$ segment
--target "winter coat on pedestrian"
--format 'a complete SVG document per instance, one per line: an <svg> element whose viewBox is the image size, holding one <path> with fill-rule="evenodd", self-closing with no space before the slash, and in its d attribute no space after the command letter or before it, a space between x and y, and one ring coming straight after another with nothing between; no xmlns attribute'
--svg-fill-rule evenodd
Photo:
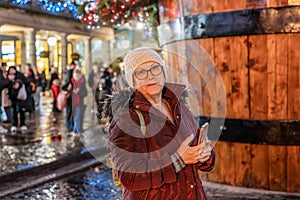
<svg viewBox="0 0 300 200"><path fill-rule="evenodd" d="M58 85L56 85L52 84L51 86L51 90L53 94L53 99L56 100L57 100L57 98L59 94L60 90L60 86Z"/></svg>
<svg viewBox="0 0 300 200"><path fill-rule="evenodd" d="M103 100L107 98L108 98L108 96L112 94L112 79L111 75L108 71L108 69L106 69L103 73L99 80L98 87L97 85L97 90L98 90L96 94L98 97L98 99Z"/></svg>
<svg viewBox="0 0 300 200"><path fill-rule="evenodd" d="M8 75L11 71L15 71L15 78L12 80L10 82L8 86L8 91L9 99L11 100L13 107L17 107L15 106L18 105L19 109L25 111L31 112L34 111L34 102L32 96L32 89L30 84L24 74L18 71L17 72L15 67L9 67L8 71ZM14 82L18 82L20 83L20 87L24 84L26 91L27 95L27 99L25 100L19 100L17 97L17 96L19 89L16 89L12 86L16 83Z"/></svg>
<svg viewBox="0 0 300 200"><path fill-rule="evenodd" d="M170 120L150 103L143 95L136 90L122 90L112 96L111 103L111 111L106 113L114 113L109 129L108 142L112 160L116 170L118 178L124 187L123 192L123 198L127 200L149 199L196 200L204 200L206 199L201 180L200 181L198 170L205 171L209 171L214 167L215 159L214 150L209 158L205 163L187 164L181 171L177 172L172 162L171 157L176 151L181 143L192 133L196 137L199 131L198 126L192 114L184 101L186 94L184 85L166 83L162 92L162 98L167 101L173 114L174 122ZM145 136L140 126L145 126ZM139 111L142 115L142 120L138 113ZM192 145L196 145L196 140ZM104 122L105 117L102 116Z"/></svg>
<svg viewBox="0 0 300 200"><path fill-rule="evenodd" d="M72 78L73 92L73 107L82 107L84 102L83 103L83 98L87 96L87 92L85 80L84 76L81 76L80 78L76 80L74 77ZM74 93L74 90L77 90L77 88L79 92L78 93Z"/></svg>
<svg viewBox="0 0 300 200"><path fill-rule="evenodd" d="M8 87L9 83L9 80L5 78L4 79L3 73L0 69L0 93L4 88Z"/></svg>

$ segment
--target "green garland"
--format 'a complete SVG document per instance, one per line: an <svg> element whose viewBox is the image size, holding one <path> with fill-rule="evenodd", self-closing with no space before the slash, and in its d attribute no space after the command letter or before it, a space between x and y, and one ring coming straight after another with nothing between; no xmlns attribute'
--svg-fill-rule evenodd
<svg viewBox="0 0 300 200"><path fill-rule="evenodd" d="M158 18L157 5L155 4L149 5L149 1L135 0L97 0L96 2L92 1L86 1L77 7L78 11L77 13L79 17L78 18L82 21L86 23L90 28L100 28L101 26L116 27L121 27L130 20L140 21L146 24L147 27L156 27L158 24Z"/></svg>

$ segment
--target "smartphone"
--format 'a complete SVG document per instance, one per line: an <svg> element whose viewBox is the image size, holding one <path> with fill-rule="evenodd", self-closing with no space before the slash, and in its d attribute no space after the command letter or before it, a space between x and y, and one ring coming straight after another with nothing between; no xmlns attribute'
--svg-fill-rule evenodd
<svg viewBox="0 0 300 200"><path fill-rule="evenodd" d="M206 122L201 126L199 135L198 140L198 144L199 144L204 141L207 137L209 124L210 123Z"/></svg>

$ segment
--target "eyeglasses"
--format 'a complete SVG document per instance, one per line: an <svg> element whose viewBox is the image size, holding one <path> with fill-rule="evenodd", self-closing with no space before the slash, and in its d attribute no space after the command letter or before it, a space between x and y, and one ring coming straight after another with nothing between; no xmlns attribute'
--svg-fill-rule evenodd
<svg viewBox="0 0 300 200"><path fill-rule="evenodd" d="M157 76L161 74L162 72L162 66L158 64L159 65L156 65L152 67L148 70L143 69L141 70L135 71L134 74L135 75L137 79L142 80L146 79L148 76L148 72L151 72L152 76Z"/></svg>

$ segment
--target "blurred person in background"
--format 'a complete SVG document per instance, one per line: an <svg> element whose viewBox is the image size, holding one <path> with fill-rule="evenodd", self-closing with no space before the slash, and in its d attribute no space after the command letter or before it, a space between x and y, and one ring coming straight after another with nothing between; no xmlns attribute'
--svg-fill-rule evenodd
<svg viewBox="0 0 300 200"><path fill-rule="evenodd" d="M57 100L60 90L60 86L59 81L57 78L53 80L51 85L51 89L53 96L53 106L52 110L54 113L58 113L61 112L57 107Z"/></svg>
<svg viewBox="0 0 300 200"><path fill-rule="evenodd" d="M99 80L97 87L96 96L98 107L98 113L99 115L102 111L102 107L105 101L112 93L112 76L111 74L112 70L110 67L106 67L104 71Z"/></svg>
<svg viewBox="0 0 300 200"><path fill-rule="evenodd" d="M66 114L65 118L66 126L66 127L69 132L73 132L74 124L72 109L72 105L73 87L72 80L74 68L75 68L76 64L73 60L67 67L67 71L65 73L65 82L61 89L68 92L69 94L68 99L67 97Z"/></svg>
<svg viewBox="0 0 300 200"><path fill-rule="evenodd" d="M59 77L57 68L52 65L50 69L50 76L49 85L48 85L50 90L51 90L51 86L54 79L58 79L59 81Z"/></svg>
<svg viewBox="0 0 300 200"><path fill-rule="evenodd" d="M27 79L28 83L29 82L31 89L31 94L30 99L31 97L30 103L32 103L33 110L35 110L35 107L34 98L36 94L37 82L35 73L36 73L35 67L34 69L30 63L27 63L25 67L26 70L25 75Z"/></svg>
<svg viewBox="0 0 300 200"><path fill-rule="evenodd" d="M31 92L31 86L24 74L18 71L17 70L15 66L10 66L7 72L7 76L9 81L10 81L8 88L8 92L10 100L11 100L13 113L12 114L12 123L11 130L12 134L17 132L17 127L20 125L21 131L23 133L27 132L27 127L25 121L25 112L29 110L33 110L31 103L27 103L32 99ZM27 99L26 100L22 100L18 99L18 93L23 84L25 85ZM18 115L20 115L20 124L19 123L19 119Z"/></svg>
<svg viewBox="0 0 300 200"><path fill-rule="evenodd" d="M35 106L39 106L40 102L40 98L41 92L45 91L46 79L44 69L42 72L38 72L36 67L32 68L34 69L34 74L36 82L36 89L34 98L35 104Z"/></svg>
<svg viewBox="0 0 300 200"><path fill-rule="evenodd" d="M87 95L87 91L85 78L82 74L80 66L76 66L73 72L73 76L71 80L72 81L73 91L72 90L73 96L73 113L74 121L73 132L78 136L78 132L83 132L83 118L85 109L84 100L84 99Z"/></svg>
<svg viewBox="0 0 300 200"><path fill-rule="evenodd" d="M92 67L92 69L89 74L88 77L88 84L91 89L92 89L93 99L93 106L91 111L92 113L95 112L95 97L96 91L98 84L100 78L103 72L101 69L103 68L101 67L100 67L98 63L94 63Z"/></svg>
<svg viewBox="0 0 300 200"><path fill-rule="evenodd" d="M7 106L4 104L5 98L6 100L6 95L7 91L6 86L7 88L9 84L9 80L5 77L7 77L6 74L6 67L7 67L6 63L1 63L0 76L0 94L3 94L0 96L1 106L5 107L4 108ZM0 133L6 133L9 131L1 125L0 126ZM7 116L10 113L6 113ZM2 112L2 108L1 110L0 112ZM3 111L6 112L5 110Z"/></svg>

